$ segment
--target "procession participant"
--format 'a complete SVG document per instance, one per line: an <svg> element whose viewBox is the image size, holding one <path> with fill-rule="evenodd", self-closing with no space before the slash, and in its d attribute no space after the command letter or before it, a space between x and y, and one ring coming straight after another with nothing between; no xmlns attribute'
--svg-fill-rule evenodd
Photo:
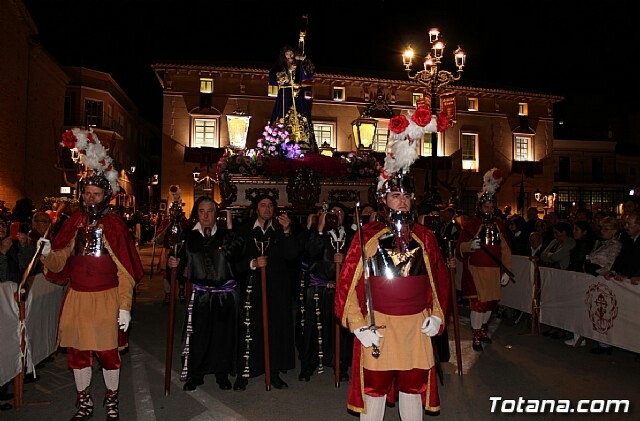
<svg viewBox="0 0 640 421"><path fill-rule="evenodd" d="M293 369L295 365L293 315L291 309L291 284L287 265L298 257L297 241L291 234L291 221L286 212L276 216L277 202L271 195L259 195L254 198L252 207L253 215L248 222L237 231L243 240L244 245L240 260L237 265L237 271L241 281L241 306L245 307L241 319L239 339L238 374L233 386L234 390L245 390L249 379L265 373L265 358L262 303L261 268L266 268L266 293L268 316L270 383L277 389L284 389L288 387L287 383L280 378L280 372Z"/></svg>
<svg viewBox="0 0 640 421"><path fill-rule="evenodd" d="M169 189L169 206L167 210L167 217L161 221L158 228L153 242L163 244L163 251L160 257L160 264L164 263L165 268L162 272L165 295L163 301L164 304L169 304L170 300L170 277L171 269L167 264L172 242L176 240L170 231L174 220L178 219L181 232L185 232L187 229L188 221L182 210L183 203L181 197L182 192L179 185L171 185ZM178 268L177 277L179 289L179 299L182 303L186 301L185 288L184 263ZM178 212L179 215L173 214Z"/></svg>
<svg viewBox="0 0 640 421"><path fill-rule="evenodd" d="M224 391L232 388L228 376L235 373L235 350L237 326L237 282L232 264L242 250L242 241L230 231L219 229L216 224L217 205L210 197L202 196L196 200L191 213L191 220L198 220L194 227L186 236L186 244L179 258L171 256L168 260L168 268L177 268L181 260L186 259L187 277L192 287L187 313L187 324L185 344L183 353L184 363L181 380L186 380L183 389L191 392L204 383L204 374L214 373L219 387Z"/></svg>
<svg viewBox="0 0 640 421"><path fill-rule="evenodd" d="M379 216L384 222L375 221L365 225L355 237L346 256L338 285L335 310L343 325L355 334L351 377L347 408L360 414L360 420L380 420L384 419L385 401L394 402L398 399L400 415L403 420L422 420L423 408L435 414L440 410L431 337L442 332L449 298L449 273L440 253L435 236L429 229L415 222L413 183L407 171L416 158L415 143L425 133L402 116L392 118L391 126L409 128L404 131L397 130L378 184ZM416 122L415 115L426 111L418 108L411 120Z"/></svg>
<svg viewBox="0 0 640 421"><path fill-rule="evenodd" d="M507 271L511 272L511 265L512 255L506 228L501 218L495 214L497 202L496 194L502 180L502 172L497 167L485 172L482 192L479 193L476 214L471 218L466 220L456 246L458 255L463 261L462 289L464 298L469 298L471 313L470 318L473 331L473 341L472 346L475 351L483 351L482 343L492 343L488 334L488 323L492 311L496 308L501 296L501 286L507 285L510 279Z"/></svg>
<svg viewBox="0 0 640 421"><path fill-rule="evenodd" d="M320 375L326 366L333 365L335 372L336 326L334 307L336 280L336 264L343 264L344 254L348 249L354 233L349 228L345 228L346 207L340 203L332 203L319 215L316 229L310 234L305 246L305 253L309 262L309 280L304 292L305 317L300 354L301 370L298 380L308 381L317 368ZM353 336L345 329L340 330L340 367L339 380L348 380L348 370L350 363Z"/></svg>
<svg viewBox="0 0 640 421"><path fill-rule="evenodd" d="M54 279L69 279L70 283L60 315L58 339L60 346L67 348L68 365L73 371L77 392L76 404L78 409L72 420L85 420L93 417L94 403L89 392L92 371L93 355L96 355L102 367L106 390L104 401L108 420L119 420L118 396L121 361L118 350L120 329L126 333L130 325L133 288L144 274L140 258L124 220L112 213L109 203L114 193L118 191L118 173L113 169L111 157L107 155L96 134L91 131L72 129L63 134L63 144L69 148L77 147L80 152L80 161L91 173L81 181L82 210L75 212L65 223L52 244L44 238L38 239L38 247L44 242L41 260L44 264L46 275Z"/></svg>

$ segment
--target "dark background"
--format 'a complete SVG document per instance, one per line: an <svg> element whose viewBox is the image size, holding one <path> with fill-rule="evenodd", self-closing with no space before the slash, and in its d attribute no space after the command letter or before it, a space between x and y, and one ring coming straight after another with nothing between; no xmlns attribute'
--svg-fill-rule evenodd
<svg viewBox="0 0 640 421"><path fill-rule="evenodd" d="M286 44L297 45L301 14L308 13L309 22L306 51L319 72L343 71L348 74L365 74L405 79L400 55L409 42L420 57L425 55L428 44L428 28L440 27L447 43L445 69L454 70L452 52L459 43L469 55L461 85L511 89L564 96L566 100L555 108L556 117L565 124L556 131L556 137L605 138L612 124L619 126L618 135L628 139L628 113L639 109L637 98L640 88L633 64L638 38L632 2L615 1L593 5L583 1L477 2L389 1L378 0L364 1L165 1L137 0L119 1L78 1L24 0L39 30L39 40L62 65L79 65L109 72L139 106L143 116L160 127L161 122L162 91L150 67L152 62L189 61L222 64L270 66L276 59L280 48Z"/></svg>

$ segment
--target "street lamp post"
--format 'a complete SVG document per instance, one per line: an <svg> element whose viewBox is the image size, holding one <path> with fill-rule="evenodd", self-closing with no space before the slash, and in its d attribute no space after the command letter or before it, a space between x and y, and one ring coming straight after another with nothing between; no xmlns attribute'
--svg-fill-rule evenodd
<svg viewBox="0 0 640 421"><path fill-rule="evenodd" d="M431 52L427 53L423 65L424 69L418 71L412 76L411 74L414 55L414 50L409 46L403 54L403 63L409 79L422 85L425 89L425 96L429 98L430 107L433 115L436 115L439 111L439 96L443 89L452 82L462 79L461 78L466 59L466 54L459 45L454 52L455 64L457 67L457 71L456 75L449 71L441 69L442 64L441 60L444 54L445 44L438 29L434 28L429 30L429 41L431 45ZM437 164L438 134L435 130L431 135L432 155L432 163L431 188L432 200L438 197L437 176Z"/></svg>

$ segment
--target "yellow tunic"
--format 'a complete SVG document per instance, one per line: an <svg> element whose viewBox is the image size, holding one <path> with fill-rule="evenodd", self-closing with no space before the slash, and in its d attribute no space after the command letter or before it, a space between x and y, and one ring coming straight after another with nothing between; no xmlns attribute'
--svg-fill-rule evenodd
<svg viewBox="0 0 640 421"><path fill-rule="evenodd" d="M103 351L118 348L118 325L117 320L120 309L131 311L133 289L136 283L114 254L105 238L104 243L110 255L117 267L118 287L102 291L90 292L80 292L69 287L63 305L60 317L58 336L58 345L64 347L70 347L80 350ZM53 251L45 257L41 258L46 270L59 273L64 267L68 258L72 255L76 240L72 240L64 249Z"/></svg>

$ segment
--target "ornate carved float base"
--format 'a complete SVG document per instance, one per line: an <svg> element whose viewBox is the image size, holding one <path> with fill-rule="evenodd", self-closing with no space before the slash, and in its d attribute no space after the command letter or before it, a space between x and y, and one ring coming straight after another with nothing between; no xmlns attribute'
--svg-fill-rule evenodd
<svg viewBox="0 0 640 421"><path fill-rule="evenodd" d="M273 196L278 202L280 206L291 208L298 211L306 211L319 207L325 202L340 202L347 206L353 206L356 202L365 203L375 201L375 192L376 182L375 178L365 179L321 179L312 171L304 168L285 178L270 178L262 176L250 176L231 174L225 174L220 177L220 189L222 205L226 207L247 207L257 195L266 194Z"/></svg>

